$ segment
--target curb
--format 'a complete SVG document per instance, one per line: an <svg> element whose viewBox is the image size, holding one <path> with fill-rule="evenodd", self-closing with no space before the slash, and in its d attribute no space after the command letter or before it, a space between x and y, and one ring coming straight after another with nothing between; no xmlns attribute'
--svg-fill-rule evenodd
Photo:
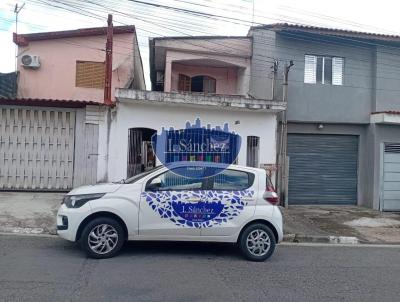
<svg viewBox="0 0 400 302"><path fill-rule="evenodd" d="M13 227L0 227L0 234L15 235L22 235L43 236L52 236L57 235L57 231L52 229L37 228L33 228Z"/></svg>
<svg viewBox="0 0 400 302"><path fill-rule="evenodd" d="M0 236L9 236L26 237L30 237L47 238L58 238L58 236L46 233L36 233L38 234L32 233L18 233L4 232L0 230Z"/></svg>
<svg viewBox="0 0 400 302"><path fill-rule="evenodd" d="M291 234L285 234L283 238L283 242L302 243L319 243L340 244L359 244L360 242L358 238L357 237L343 236L323 236L317 235L313 236L313 235Z"/></svg>

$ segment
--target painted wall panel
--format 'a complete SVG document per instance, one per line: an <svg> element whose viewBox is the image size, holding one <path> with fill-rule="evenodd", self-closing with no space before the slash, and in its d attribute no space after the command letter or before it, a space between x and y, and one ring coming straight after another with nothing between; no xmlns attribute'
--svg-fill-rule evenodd
<svg viewBox="0 0 400 302"><path fill-rule="evenodd" d="M374 81L374 58L375 50L371 47L360 47L341 41L326 40L321 37L317 38L309 38L293 35L278 34L272 31L260 29L253 31L253 54L251 72L251 94L257 97L270 99L272 95L272 67L274 59L279 60L279 66L275 88L275 99L282 99L282 78L284 62L294 61L294 66L290 69L288 91L288 120L299 122L368 123L374 95L373 89ZM344 57L344 73L342 86L318 84L304 84L304 63L306 54Z"/></svg>
<svg viewBox="0 0 400 302"><path fill-rule="evenodd" d="M162 127L180 129L184 128L187 121L194 122L197 117L199 117L203 125L211 124L214 127L218 125L223 127L223 123L228 123L230 131L234 131L242 137L242 146L238 158L238 165L246 165L246 140L247 136L256 136L260 137L260 164L275 164L276 158L276 114L265 112L225 110L222 108L204 108L185 106L158 105L137 103L118 103L116 111L113 115L111 123L108 164L108 181L117 181L126 177L127 169L128 139L128 129L138 127L143 127L161 131ZM103 130L100 134L100 141L106 140L102 136L106 135ZM104 170L101 161L99 169ZM99 154L100 158L104 157L104 154Z"/></svg>

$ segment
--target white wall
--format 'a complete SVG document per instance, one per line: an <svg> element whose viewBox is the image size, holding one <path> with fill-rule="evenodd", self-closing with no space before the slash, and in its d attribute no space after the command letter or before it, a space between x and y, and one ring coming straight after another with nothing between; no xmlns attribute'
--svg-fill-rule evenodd
<svg viewBox="0 0 400 302"><path fill-rule="evenodd" d="M239 165L246 165L246 152L247 136L260 136L260 164L275 164L276 154L276 114L267 112L245 111L238 111L223 109L205 109L197 107L170 105L165 104L161 105L136 103L122 103L118 103L112 116L110 135L110 140L108 162L108 181L116 181L127 177L128 128L141 127L151 128L160 131L162 127L180 129L185 128L185 124L188 120L193 123L198 116L204 126L209 123L213 127L228 123L230 131L234 131L242 137L242 144L238 159ZM99 162L99 171L104 171L104 162ZM100 136L107 135L106 131L101 131ZM100 141L106 141L106 139L100 137ZM240 124L235 125L235 121L240 121ZM104 158L104 154L98 155Z"/></svg>

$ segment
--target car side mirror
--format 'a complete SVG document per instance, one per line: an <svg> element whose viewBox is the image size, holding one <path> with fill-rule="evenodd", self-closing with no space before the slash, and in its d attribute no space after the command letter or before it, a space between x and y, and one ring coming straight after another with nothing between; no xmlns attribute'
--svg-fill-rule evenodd
<svg viewBox="0 0 400 302"><path fill-rule="evenodd" d="M162 183L162 182L161 178L157 177L153 179L152 180L147 186L147 189L151 191L155 191L159 189L161 187Z"/></svg>

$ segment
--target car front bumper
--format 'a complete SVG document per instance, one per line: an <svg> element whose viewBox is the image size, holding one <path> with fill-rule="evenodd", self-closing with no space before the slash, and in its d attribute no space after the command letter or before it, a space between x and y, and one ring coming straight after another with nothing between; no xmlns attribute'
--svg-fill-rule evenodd
<svg viewBox="0 0 400 302"><path fill-rule="evenodd" d="M82 207L78 208L67 208L63 203L58 211L57 216L57 233L60 237L70 241L76 241L76 237L78 229L83 220L91 213L91 208L89 203L85 203Z"/></svg>

